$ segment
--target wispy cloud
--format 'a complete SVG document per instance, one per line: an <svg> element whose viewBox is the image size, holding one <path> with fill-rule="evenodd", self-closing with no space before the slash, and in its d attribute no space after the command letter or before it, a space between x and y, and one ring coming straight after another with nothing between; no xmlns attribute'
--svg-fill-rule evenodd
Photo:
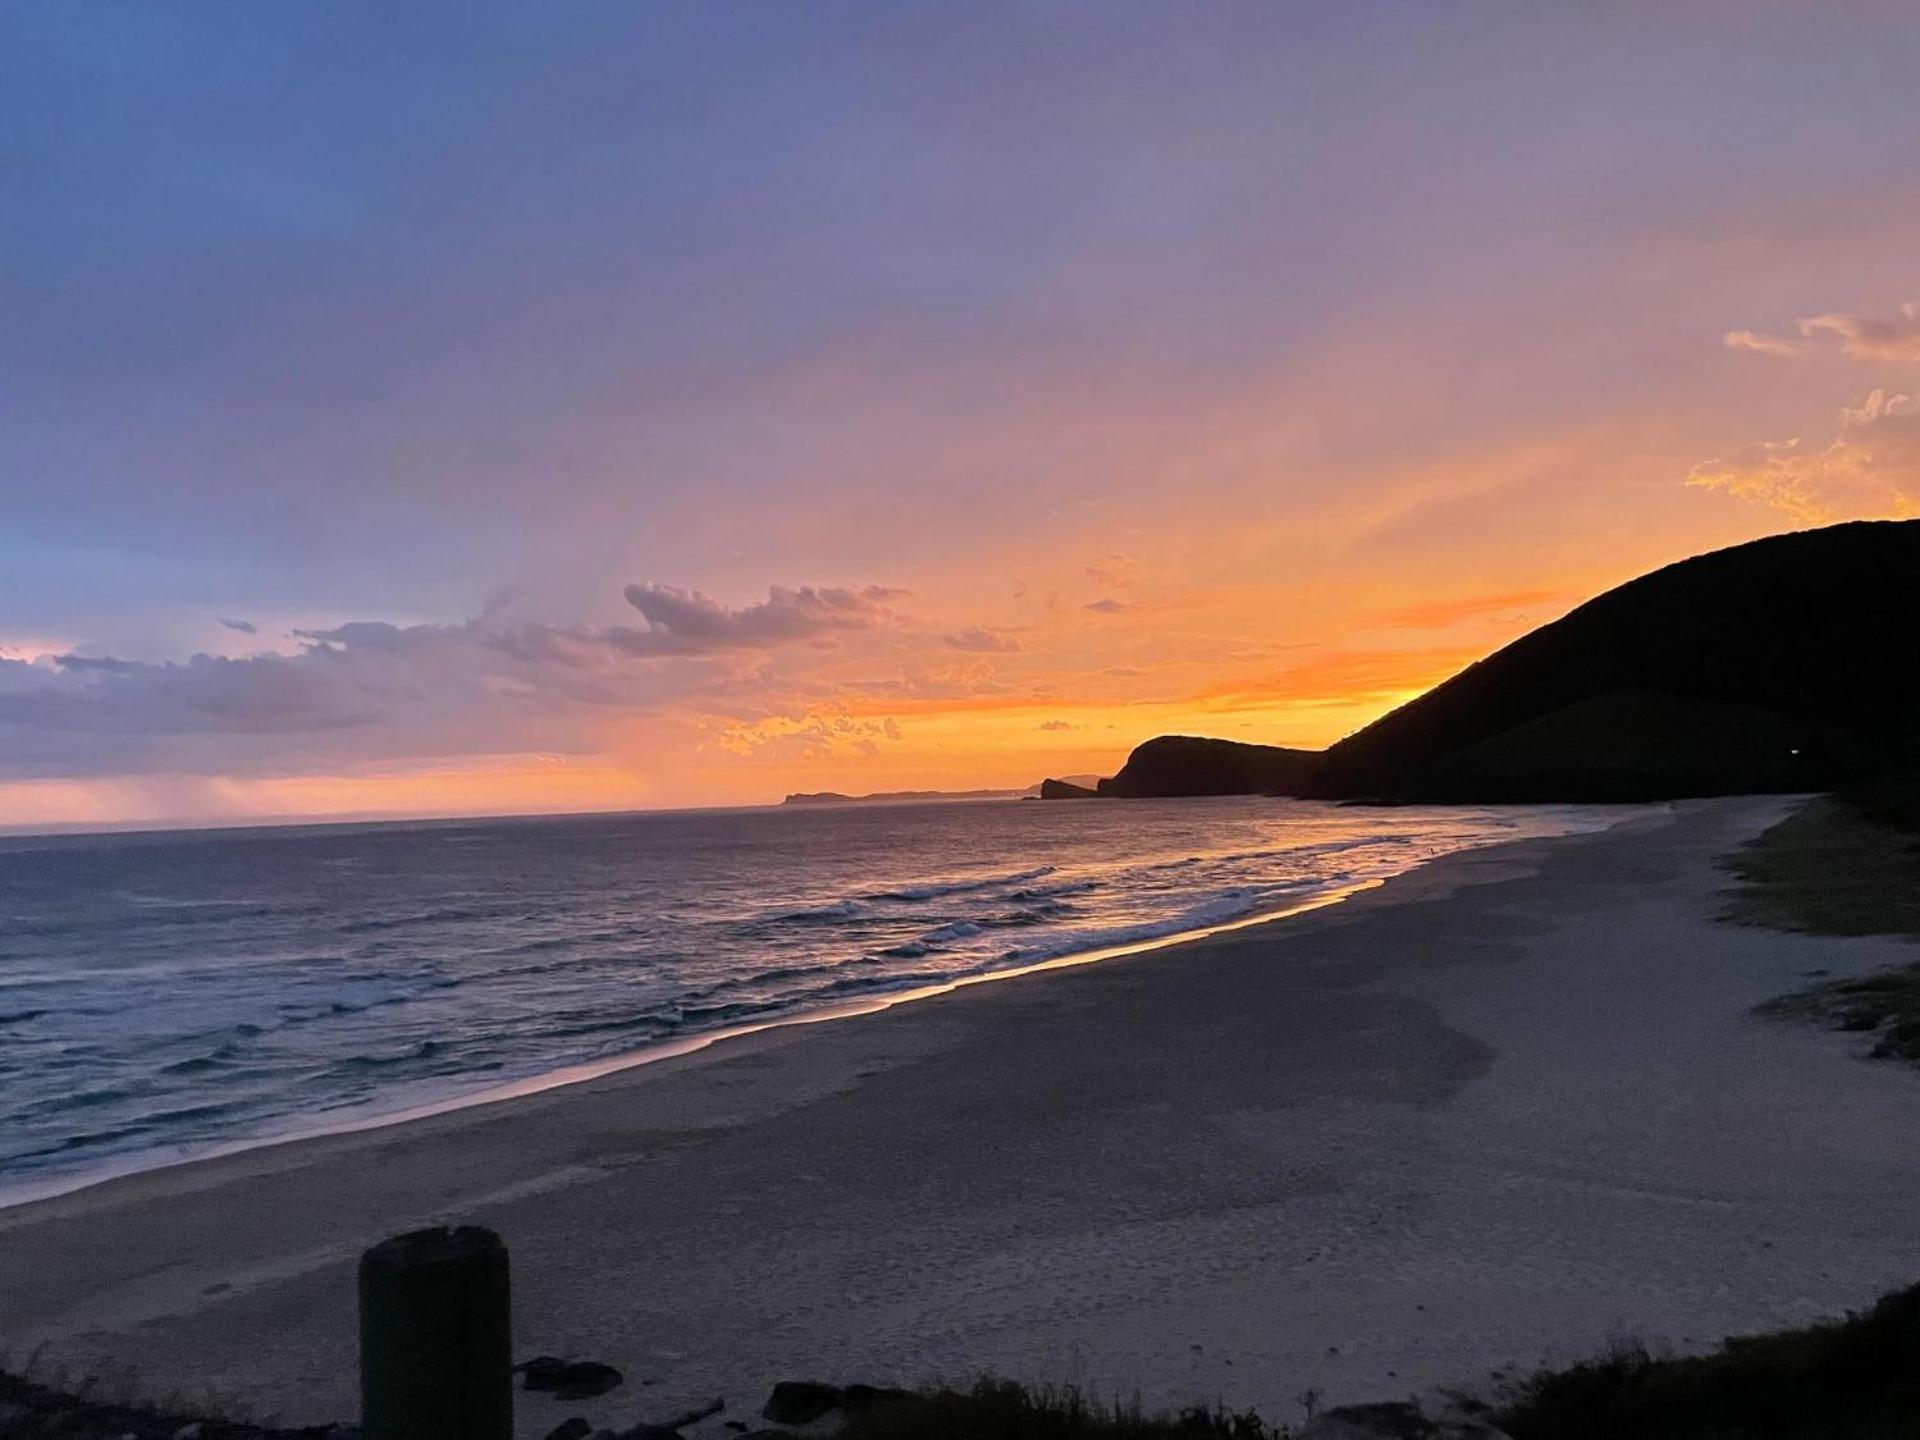
<svg viewBox="0 0 1920 1440"><path fill-rule="evenodd" d="M1920 515L1920 400L1875 389L1858 405L1841 410L1836 435L1825 444L1809 444L1800 437L1757 443L1734 454L1693 467L1687 484L1718 490L1780 511L1805 524L1822 524L1849 518L1900 518Z"/></svg>
<svg viewBox="0 0 1920 1440"><path fill-rule="evenodd" d="M1513 615L1552 602L1563 602L1567 597L1560 591L1532 589L1438 599L1376 612L1361 619L1360 624L1365 627L1418 630L1443 629L1466 621Z"/></svg>
<svg viewBox="0 0 1920 1440"><path fill-rule="evenodd" d="M596 627L510 619L497 606L466 622L403 625L374 619L292 630L297 650L233 658L203 654L163 663L63 651L34 661L0 657L0 777L148 773L299 773L312 766L542 751L588 751L601 744L606 727L677 704L683 714L730 725L811 712L806 666L833 659L824 642L865 632L906 633L893 606L906 592L883 586L770 588L766 602L732 609L698 592L659 585L633 585L624 592L648 625ZM975 626L954 632L960 638L993 635ZM810 726L813 738L846 733Z"/></svg>
<svg viewBox="0 0 1920 1440"><path fill-rule="evenodd" d="M1728 349L1755 353L1778 358L1791 358L1801 353L1801 347L1794 341L1747 330L1734 330L1723 335L1723 343Z"/></svg>
<svg viewBox="0 0 1920 1440"><path fill-rule="evenodd" d="M1003 631L982 627L973 627L963 630L944 634L941 638L941 643L953 650L981 653L1014 653L1020 651L1022 647L1017 639Z"/></svg>
<svg viewBox="0 0 1920 1440"><path fill-rule="evenodd" d="M833 587L771 587L767 601L733 610L698 591L657 584L629 584L623 592L626 599L648 622L647 630L623 628L608 632L615 645L633 655L684 656L730 650L764 648L817 639L841 631L870 629L893 621L892 602L907 596L904 589L874 585L857 588Z"/></svg>
<svg viewBox="0 0 1920 1440"><path fill-rule="evenodd" d="M1811 339L1824 334L1839 337L1843 353L1853 358L1876 362L1920 363L1920 302L1908 302L1899 306L1893 315L1881 317L1835 311L1799 321L1800 334Z"/></svg>
<svg viewBox="0 0 1920 1440"><path fill-rule="evenodd" d="M1134 555L1124 552L1111 552L1096 559L1085 567L1085 576L1104 589L1129 589L1137 582L1140 568L1138 559Z"/></svg>
<svg viewBox="0 0 1920 1440"><path fill-rule="evenodd" d="M1851 312L1830 312L1800 319L1796 325L1799 341L1744 329L1727 332L1722 339L1726 348L1778 358L1796 358L1810 353L1813 344L1823 337L1838 338L1842 354L1857 360L1880 363L1920 363L1920 302L1905 302L1890 315L1877 316Z"/></svg>

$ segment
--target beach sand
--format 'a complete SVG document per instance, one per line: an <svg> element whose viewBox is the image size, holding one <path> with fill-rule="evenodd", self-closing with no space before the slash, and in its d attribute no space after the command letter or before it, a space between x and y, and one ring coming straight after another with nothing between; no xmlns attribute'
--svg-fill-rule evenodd
<svg viewBox="0 0 1920 1440"><path fill-rule="evenodd" d="M1588 1355L1627 1332L1684 1348L1854 1308L1920 1275L1920 1075L1860 1058L1851 1038L1754 1018L1751 1007L1821 969L1844 975L1912 957L1908 942L1798 936L1719 923L1727 880L1714 861L1792 808L1771 798L1636 808L1607 832L1463 853L1329 909L1139 956L974 987L869 1016L763 1032L687 1056L518 1100L156 1171L0 1213L0 1346L126 1380L149 1394L214 1392L294 1422L352 1418L355 1407L354 1261L362 1247L404 1228L453 1219L496 1227L513 1251L517 1350L611 1360L630 1382L595 1402L522 1401L521 1433L537 1437L570 1412L610 1425L661 1417L717 1394L746 1419L779 1377L909 1383L988 1370L1170 1404L1219 1401L1291 1420L1307 1386L1342 1404Z"/></svg>

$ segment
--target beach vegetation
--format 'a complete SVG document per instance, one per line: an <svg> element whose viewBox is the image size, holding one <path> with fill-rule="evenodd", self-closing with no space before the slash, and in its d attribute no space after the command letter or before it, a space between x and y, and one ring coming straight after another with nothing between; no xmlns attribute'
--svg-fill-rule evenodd
<svg viewBox="0 0 1920 1440"><path fill-rule="evenodd" d="M1711 1355L1661 1358L1641 1345L1619 1344L1604 1358L1539 1374L1514 1386L1488 1418L1514 1440L1844 1440L1911 1440L1920 1430L1920 1284L1886 1296L1867 1312L1803 1328L1730 1339Z"/></svg>
<svg viewBox="0 0 1920 1440"><path fill-rule="evenodd" d="M1011 1380L984 1377L965 1387L940 1387L894 1396L850 1416L840 1435L843 1440L1286 1440L1287 1428L1271 1425L1253 1412L1235 1412L1219 1407L1187 1409L1176 1414L1152 1415L1143 1412L1138 1400L1106 1402L1073 1386L1030 1387Z"/></svg>
<svg viewBox="0 0 1920 1440"><path fill-rule="evenodd" d="M1730 898L1727 918L1735 922L1811 934L1842 936L1920 936L1920 770L1906 769L1810 802L1730 858L1727 865L1741 883ZM1867 1054L1876 1059L1920 1061L1920 963L1889 967L1863 976L1826 979L1761 1005L1761 1014L1811 1020L1872 1039Z"/></svg>

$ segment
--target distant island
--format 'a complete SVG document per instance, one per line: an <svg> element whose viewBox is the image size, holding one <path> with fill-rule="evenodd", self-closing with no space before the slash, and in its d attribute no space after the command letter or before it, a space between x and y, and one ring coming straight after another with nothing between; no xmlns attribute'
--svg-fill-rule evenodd
<svg viewBox="0 0 1920 1440"><path fill-rule="evenodd" d="M1159 737L1138 746L1119 773L1091 788L1063 783L1042 789L1049 799L1247 794L1400 802L1633 802L1695 796L1828 790L1911 763L1920 749L1920 674L1914 628L1920 613L1920 520L1850 523L1776 536L1678 562L1615 588L1514 642L1322 752L1184 736Z"/></svg>

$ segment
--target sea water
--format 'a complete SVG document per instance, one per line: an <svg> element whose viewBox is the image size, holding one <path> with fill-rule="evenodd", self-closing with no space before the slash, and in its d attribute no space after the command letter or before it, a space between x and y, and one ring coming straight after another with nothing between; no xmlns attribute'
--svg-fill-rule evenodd
<svg viewBox="0 0 1920 1440"><path fill-rule="evenodd" d="M1594 812L1555 807L1356 808L1254 797L1205 800L933 803L0 838L0 1199L221 1148L361 1121L678 1040L1287 911L1465 848L1595 826Z"/></svg>

